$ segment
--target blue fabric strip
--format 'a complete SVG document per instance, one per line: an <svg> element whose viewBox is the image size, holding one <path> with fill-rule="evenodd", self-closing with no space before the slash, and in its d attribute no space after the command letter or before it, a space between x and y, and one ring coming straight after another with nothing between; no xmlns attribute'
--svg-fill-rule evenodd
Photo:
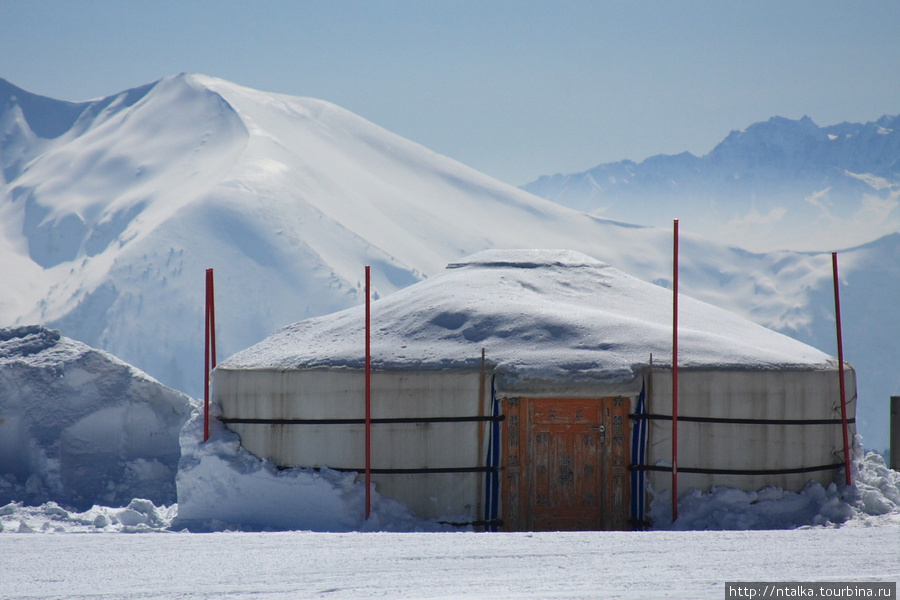
<svg viewBox="0 0 900 600"><path fill-rule="evenodd" d="M645 514L645 471L631 471L631 514L634 529L641 529ZM645 460L647 427L647 419L634 419L633 424L631 461L632 465L643 465ZM642 387L634 414L641 415L646 413L645 400L645 382L643 382Z"/></svg>
<svg viewBox="0 0 900 600"><path fill-rule="evenodd" d="M498 420L491 423L489 429L488 444L486 464L493 469L485 474L484 520L488 531L497 531L496 520L498 516L499 500L499 472L497 472L500 462L500 422ZM493 417L499 417L499 405L494 384L494 380L492 376L491 385L491 411Z"/></svg>

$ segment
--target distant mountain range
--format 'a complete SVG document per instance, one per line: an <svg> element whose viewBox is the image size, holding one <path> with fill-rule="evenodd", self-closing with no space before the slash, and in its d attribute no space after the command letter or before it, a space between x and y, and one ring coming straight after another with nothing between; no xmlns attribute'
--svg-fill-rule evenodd
<svg viewBox="0 0 900 600"><path fill-rule="evenodd" d="M713 240L761 251L777 249L824 250L854 246L900 230L900 116L884 116L872 123L847 123L820 128L808 116L798 120L775 117L730 134L709 153L699 158L689 153L655 156L638 163L626 161L604 164L582 173L541 177L522 189L569 207L618 220L664 226L677 217L684 220L686 226Z"/></svg>
<svg viewBox="0 0 900 600"><path fill-rule="evenodd" d="M671 281L671 221L647 208L628 225L575 210L512 187L400 137L326 101L260 92L207 76L182 74L98 100L74 103L36 96L0 79L0 274L6 284L0 294L0 326L41 323L126 360L171 386L195 396L202 394L204 270L215 268L220 357L225 357L262 339L280 326L362 302L363 265L372 264L374 293L384 295L436 273L459 258L487 248L566 248L581 251L645 280L667 286ZM830 254L812 252L752 252L709 239L716 235L686 218L682 228L681 291L733 311L834 354ZM846 357L859 371L860 427L870 448L887 445L887 397L900 391L900 371L894 368L900 329L893 304L900 291L900 233L875 240L841 254L845 297ZM866 168L847 180L868 189L884 180L878 202L896 204L895 161L882 160L880 169ZM651 159L640 164L622 163L621 178L643 182L650 165ZM681 178L680 162L698 165L709 157L659 157ZM864 135L897 145L885 119ZM760 155L760 171L775 168ZM802 120L799 129L816 127Z"/></svg>

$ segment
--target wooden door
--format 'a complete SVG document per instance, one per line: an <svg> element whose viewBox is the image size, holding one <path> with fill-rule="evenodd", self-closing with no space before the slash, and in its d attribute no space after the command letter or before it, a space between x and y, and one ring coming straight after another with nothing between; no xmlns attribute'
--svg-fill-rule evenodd
<svg viewBox="0 0 900 600"><path fill-rule="evenodd" d="M626 529L628 522L628 430L626 426L629 403L625 397L595 399L523 398L505 398L504 473L504 521L506 530L597 530Z"/></svg>

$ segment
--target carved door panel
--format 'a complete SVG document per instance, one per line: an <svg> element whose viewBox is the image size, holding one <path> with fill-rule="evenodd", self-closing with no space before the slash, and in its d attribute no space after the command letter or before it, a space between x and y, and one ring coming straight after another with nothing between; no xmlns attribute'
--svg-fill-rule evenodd
<svg viewBox="0 0 900 600"><path fill-rule="evenodd" d="M627 453L627 422L628 400L621 398L585 399L522 398L506 400L505 470L504 477L504 519L507 530L584 530L625 529L627 525L628 489Z"/></svg>

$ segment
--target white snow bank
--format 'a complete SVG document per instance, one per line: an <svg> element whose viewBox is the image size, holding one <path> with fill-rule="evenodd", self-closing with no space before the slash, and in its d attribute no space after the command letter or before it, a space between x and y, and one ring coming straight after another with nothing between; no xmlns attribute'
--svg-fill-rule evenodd
<svg viewBox="0 0 900 600"><path fill-rule="evenodd" d="M122 532L126 533L160 531L168 529L177 510L175 505L156 507L150 500L134 499L125 507L114 508L95 505L86 511L78 512L67 511L54 502L50 502L37 506L25 506L23 502L16 502L0 507L0 532L13 533L74 533L97 532Z"/></svg>
<svg viewBox="0 0 900 600"><path fill-rule="evenodd" d="M355 473L297 468L279 470L269 461L259 459L242 448L238 437L211 415L209 441L203 442L203 411L198 409L181 433L182 457L177 477L178 513L173 527L201 531L242 530L305 530L325 532L368 531L438 531L455 529L435 520L420 520L399 502L383 497L372 489L370 519L365 519L365 486ZM212 404L212 412L217 413L216 405Z"/></svg>
<svg viewBox="0 0 900 600"><path fill-rule="evenodd" d="M180 454L178 436L193 407L190 397L166 387L135 368L106 353L61 336L58 331L35 326L0 329L0 504L19 500L29 506L52 501L80 511L97 504L123 506L136 497L163 504L175 502L175 475Z"/></svg>
<svg viewBox="0 0 900 600"><path fill-rule="evenodd" d="M655 365L664 367L671 362L672 291L638 280L584 254L562 250L487 250L450 265L444 272L372 303L372 355L374 368L441 368L479 365L482 347L500 377L548 379L558 378L630 381L645 367L652 352ZM835 368L836 361L821 351L711 305L683 296L679 308L680 342L679 365L686 368L799 369ZM223 369L271 368L362 367L364 351L364 308L359 306L335 314L294 323L220 364Z"/></svg>
<svg viewBox="0 0 900 600"><path fill-rule="evenodd" d="M852 487L832 485L826 487L812 481L799 493L776 488L765 488L755 492L747 492L731 488L712 487L707 493L692 488L681 495L678 506L678 520L672 524L671 497L668 490L654 495L651 505L651 516L655 529L694 530L732 530L789 529L806 526L867 526L875 524L889 523L900 526L900 472L886 468L883 457L875 453L869 453L865 457L857 456L851 463Z"/></svg>
<svg viewBox="0 0 900 600"><path fill-rule="evenodd" d="M411 532L453 530L452 526L433 520L420 520L399 503L373 492L371 520L363 519L364 486L355 475L326 470L294 469L281 471L241 449L236 436L213 418L210 441L202 444L202 412L197 410L184 430L185 459L178 477L180 505L156 506L148 500L135 499L125 508L94 506L83 512L67 511L54 502L32 507L16 501L0 508L0 533L26 533L196 531L252 530L375 531ZM771 487L749 493L731 488L715 488L705 493L691 489L681 497L678 522L671 524L671 505L667 493L655 497L650 508L655 530L763 530L820 527L900 526L900 473L887 469L881 456L871 453L864 457L857 456L851 464L854 478L852 488L811 484L798 494Z"/></svg>

